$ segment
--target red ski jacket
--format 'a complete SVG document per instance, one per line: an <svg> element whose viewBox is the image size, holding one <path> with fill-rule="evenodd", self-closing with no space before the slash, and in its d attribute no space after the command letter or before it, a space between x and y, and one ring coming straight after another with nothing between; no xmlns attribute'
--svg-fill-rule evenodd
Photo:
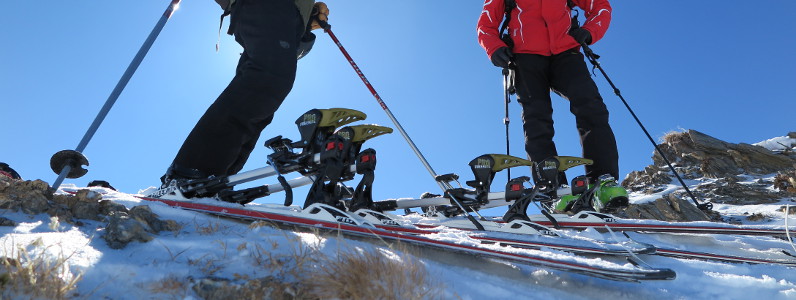
<svg viewBox="0 0 796 300"><path fill-rule="evenodd" d="M516 0L516 7L512 10L508 30L514 43L513 53L525 53L551 56L579 46L577 42L568 34L571 26L571 10L566 0ZM507 45L500 39L499 32L505 13L504 9L505 5L504 0L485 0L484 7L477 24L478 41L490 57L498 49ZM586 21L581 27L587 30L591 33L593 43L601 39L607 30L611 20L611 6L607 0L571 0L574 4L585 12Z"/></svg>

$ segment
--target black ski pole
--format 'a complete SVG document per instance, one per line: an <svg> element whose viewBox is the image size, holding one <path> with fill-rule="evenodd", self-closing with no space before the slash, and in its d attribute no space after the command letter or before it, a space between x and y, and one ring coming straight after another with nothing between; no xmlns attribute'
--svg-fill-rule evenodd
<svg viewBox="0 0 796 300"><path fill-rule="evenodd" d="M510 98L510 94L512 94L512 78L511 73L512 71L508 68L502 68L503 79L504 99L505 113L504 122L505 126L506 144L506 155L510 155L510 140L509 136L510 132L509 103L511 102ZM507 168L507 181L511 181L511 170Z"/></svg>
<svg viewBox="0 0 796 300"><path fill-rule="evenodd" d="M420 160L427 170L433 177L444 193L453 188L449 183L438 180L438 176L421 152L408 135L374 88L367 79L364 74L332 31L330 25L326 22L318 20L324 30L336 44L352 67L385 112ZM475 219L455 197L451 197L452 202L460 208L474 224L480 230L484 230L483 225Z"/></svg>
<svg viewBox="0 0 796 300"><path fill-rule="evenodd" d="M711 211L713 206L711 202L701 203L697 200L694 194L692 193L678 173L649 133L621 94L620 90L617 88L597 60L600 56L594 53L586 43L581 44L584 51L585 55L593 66L598 69L613 89L614 93L619 97L632 116L641 128L652 144L657 152L666 163L678 180L692 200L699 209L705 211Z"/></svg>
<svg viewBox="0 0 796 300"><path fill-rule="evenodd" d="M181 0L172 0L171 2L145 41L119 81L85 134L75 150L66 150L60 151L53 156L50 161L51 167L55 173L59 175L51 187L56 191L65 178L78 178L84 175L88 171L82 168L83 165L88 165L88 161L82 153L102 122L105 118L149 50L164 26L173 13L178 7Z"/></svg>

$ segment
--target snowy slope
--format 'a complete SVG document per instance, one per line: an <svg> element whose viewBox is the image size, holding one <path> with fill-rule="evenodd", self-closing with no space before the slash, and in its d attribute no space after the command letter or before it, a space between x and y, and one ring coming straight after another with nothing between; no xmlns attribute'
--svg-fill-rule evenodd
<svg viewBox="0 0 796 300"><path fill-rule="evenodd" d="M428 274L425 280L427 294L419 298L464 299L771 299L796 299L796 268L773 265L753 265L679 259L645 255L640 258L653 266L671 268L677 272L676 280L635 283L620 282L508 263L492 261L462 255L391 248L384 244L311 233L299 233L196 213L141 200L127 194L105 191L104 199L120 203L129 208L139 205L147 205L164 220L175 220L182 228L175 232L162 232L146 243L135 242L122 249L111 249L102 238L104 222L86 221L79 225L62 223L45 215L30 216L19 212L2 211L0 216L16 221L17 226L0 226L0 251L7 257L44 257L66 260L65 268L58 268L64 280L79 279L72 294L78 299L202 299L194 289L206 278L222 278L238 282L270 276L291 280L305 275L320 281L325 275L319 261L304 263L296 253L318 257L324 256L334 258L351 251L376 252L399 264L417 264ZM632 237L640 241L678 249L736 254L780 255L781 249L796 253L789 242L776 238L721 235L647 234L630 233ZM773 204L738 206L716 204L715 210L749 224L782 224L787 220L780 208L785 205L795 204L792 197ZM746 221L744 213L762 213L770 218L755 222ZM794 140L785 138L769 144L773 147ZM762 178L769 180L773 175L749 177L750 183ZM369 285L385 285L377 279ZM581 234L601 235L593 230ZM796 217L791 216L790 225L796 224ZM399 300L406 295L395 295ZM68 185L61 188L76 188Z"/></svg>

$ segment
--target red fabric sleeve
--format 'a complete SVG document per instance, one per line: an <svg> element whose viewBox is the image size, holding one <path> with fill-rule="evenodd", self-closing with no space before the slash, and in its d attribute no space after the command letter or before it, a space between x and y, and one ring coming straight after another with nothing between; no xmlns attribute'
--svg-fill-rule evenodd
<svg viewBox="0 0 796 300"><path fill-rule="evenodd" d="M585 12L586 21L584 23L581 27L589 31L592 36L592 44L593 44L600 40L605 34L610 24L611 19L612 9L608 1L609 0L574 0L574 3Z"/></svg>
<svg viewBox="0 0 796 300"><path fill-rule="evenodd" d="M499 32L501 23L504 17L505 4L504 0L485 0L484 6L477 23L477 35L478 41L489 57L499 48L507 46L500 38Z"/></svg>

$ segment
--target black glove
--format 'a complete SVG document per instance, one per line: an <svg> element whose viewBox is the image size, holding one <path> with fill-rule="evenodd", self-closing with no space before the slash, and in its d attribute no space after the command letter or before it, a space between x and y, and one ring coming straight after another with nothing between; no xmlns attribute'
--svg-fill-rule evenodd
<svg viewBox="0 0 796 300"><path fill-rule="evenodd" d="M513 59L513 55L510 50L506 47L501 47L494 52L491 56L490 59L493 64L498 67L505 68L509 68L509 62Z"/></svg>
<svg viewBox="0 0 796 300"><path fill-rule="evenodd" d="M574 29L570 30L569 35L570 35L580 44L585 44L590 45L592 41L592 38L591 33L587 30L579 27Z"/></svg>

